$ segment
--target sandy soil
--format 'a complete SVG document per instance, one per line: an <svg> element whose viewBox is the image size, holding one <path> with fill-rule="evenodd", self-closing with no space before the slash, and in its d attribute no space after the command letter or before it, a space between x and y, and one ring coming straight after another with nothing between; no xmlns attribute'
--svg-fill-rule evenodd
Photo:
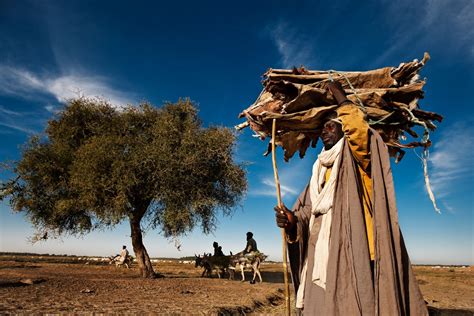
<svg viewBox="0 0 474 316"><path fill-rule="evenodd" d="M140 277L136 265L129 269L106 265L37 262L4 260L0 261L0 314L11 313L133 313L154 312L173 315L206 314L284 314L283 281L280 265L270 264L262 266L263 283L254 285L236 280L200 278L201 270L193 265L174 262L158 263L156 270L164 274L165 278L146 280ZM420 286L426 300L432 308L432 315L474 315L474 269L470 268L449 268L415 267ZM246 273L246 279L250 279L251 275Z"/></svg>
<svg viewBox="0 0 474 316"><path fill-rule="evenodd" d="M32 263L4 261L0 263L0 313L83 313L87 312L102 313L132 313L155 312L171 314L217 314L221 312L249 312L261 306L267 306L280 303L282 288L281 273L267 271L263 268L262 276L265 282L253 285L248 282L232 281L226 279L208 278L200 278L202 271L189 264L169 263L159 264L159 272L164 274L165 278L146 280L139 276L137 266L129 269L106 265L64 264L54 263ZM250 280L250 274L246 274L247 279ZM31 285L22 283L32 281Z"/></svg>
<svg viewBox="0 0 474 316"><path fill-rule="evenodd" d="M437 309L444 310L446 315L450 314L455 315L474 315L474 266L468 267L450 267L428 266L415 266L414 269L420 288L426 301L434 310ZM460 312L463 310L467 312L464 314ZM458 310L458 314L454 313Z"/></svg>

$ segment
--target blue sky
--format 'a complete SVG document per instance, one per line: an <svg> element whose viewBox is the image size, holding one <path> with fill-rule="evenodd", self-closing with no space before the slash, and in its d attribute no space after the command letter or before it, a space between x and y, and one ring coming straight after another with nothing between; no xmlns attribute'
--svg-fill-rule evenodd
<svg viewBox="0 0 474 316"><path fill-rule="evenodd" d="M269 68L283 68L302 65L312 69L364 70L394 65L421 57L426 50L432 57L421 74L428 79L421 107L444 115L445 119L432 136L433 143L429 164L432 182L442 213L435 213L424 187L421 162L413 151L409 151L399 165L393 165L400 224L413 263L474 264L473 233L474 191L472 149L474 143L472 98L474 61L474 2L469 0L375 1L302 1L292 4L278 1L240 2L178 1L169 2L89 1L26 1L0 0L0 161L19 159L21 146L32 134L43 132L47 121L69 98L80 95L103 97L118 105L147 100L159 107L164 101L175 101L180 97L189 97L197 103L204 123L231 127L241 122L237 114L253 102L261 90L261 75ZM245 245L245 232L253 231L259 247L274 260L281 259L281 236L275 224L273 207L276 203L270 157L264 158L265 143L251 137L250 131L245 131L239 137L235 155L237 160L248 163L249 192L232 218L220 218L218 229L208 237L197 230L181 239L181 252L157 231L146 232L145 245L152 256L180 257L212 250L212 241L219 241L225 252L242 250ZM109 230L95 232L81 238L66 237L32 245L26 240L34 231L21 214L13 213L5 201L0 207L0 251L23 251L45 253L89 255L110 255L119 251L122 244L131 245L127 222ZM284 202L290 207L309 179L311 166L320 147L307 153L306 159L295 158L284 164L280 151L279 167ZM1 174L3 180L10 175Z"/></svg>

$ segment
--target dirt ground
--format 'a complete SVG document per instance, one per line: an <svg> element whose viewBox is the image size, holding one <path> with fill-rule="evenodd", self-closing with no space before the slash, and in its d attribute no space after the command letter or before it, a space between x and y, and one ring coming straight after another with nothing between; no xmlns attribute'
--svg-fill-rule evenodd
<svg viewBox="0 0 474 316"><path fill-rule="evenodd" d="M175 261L157 263L156 269L166 277L147 281L140 277L136 265L129 269L104 264L98 265L79 263L57 263L0 258L0 314L63 313L130 313L135 314L149 312L172 315L261 314L284 314L283 278L280 264L267 264L262 266L263 283L252 284L235 280L200 277L202 270L191 265ZM421 289L433 315L474 315L474 268L414 267ZM250 280L251 276L248 272L245 279Z"/></svg>

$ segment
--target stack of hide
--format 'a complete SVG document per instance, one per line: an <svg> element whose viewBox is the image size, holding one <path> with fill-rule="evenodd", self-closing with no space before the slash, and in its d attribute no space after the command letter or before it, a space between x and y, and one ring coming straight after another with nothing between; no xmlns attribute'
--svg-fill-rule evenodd
<svg viewBox="0 0 474 316"><path fill-rule="evenodd" d="M240 114L238 118L246 118L246 122L235 127L239 130L249 126L262 140L271 135L272 121L276 119L277 131L274 144L283 147L286 162L298 151L301 159L309 146L315 147L326 115L337 107L337 103L326 87L330 81L338 81L343 87L349 99L362 109L370 126L379 132L387 145L391 156L396 157L398 162L404 155L403 148L429 147L431 143L429 139L429 132L436 128L434 121L441 122L442 116L436 113L421 110L416 102L423 97L423 87L426 82L417 75L430 56L426 52L422 61L415 60L411 62L401 64L397 67L388 67L362 72L316 71L307 70L302 67L290 70L270 69L263 75L263 90L253 105ZM422 126L424 135L420 136L413 129L417 125ZM410 142L401 143L406 140L406 133L415 139ZM269 144L266 154L270 152L271 144Z"/></svg>

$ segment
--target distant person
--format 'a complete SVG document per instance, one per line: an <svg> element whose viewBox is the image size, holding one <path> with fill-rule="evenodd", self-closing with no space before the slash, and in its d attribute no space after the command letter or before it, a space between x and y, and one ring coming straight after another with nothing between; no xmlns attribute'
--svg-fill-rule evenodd
<svg viewBox="0 0 474 316"><path fill-rule="evenodd" d="M120 257L119 262L121 264L123 264L129 255L129 251L127 250L125 244L124 246L123 244L122 249L120 253Z"/></svg>
<svg viewBox="0 0 474 316"><path fill-rule="evenodd" d="M214 256L224 256L224 254L222 250L222 247L217 244L219 243L215 242L213 244L214 252Z"/></svg>
<svg viewBox="0 0 474 316"><path fill-rule="evenodd" d="M253 238L253 233L251 232L247 232L246 236L247 242L245 249L243 250L243 254L246 256L252 256L258 253L257 244L255 240Z"/></svg>

